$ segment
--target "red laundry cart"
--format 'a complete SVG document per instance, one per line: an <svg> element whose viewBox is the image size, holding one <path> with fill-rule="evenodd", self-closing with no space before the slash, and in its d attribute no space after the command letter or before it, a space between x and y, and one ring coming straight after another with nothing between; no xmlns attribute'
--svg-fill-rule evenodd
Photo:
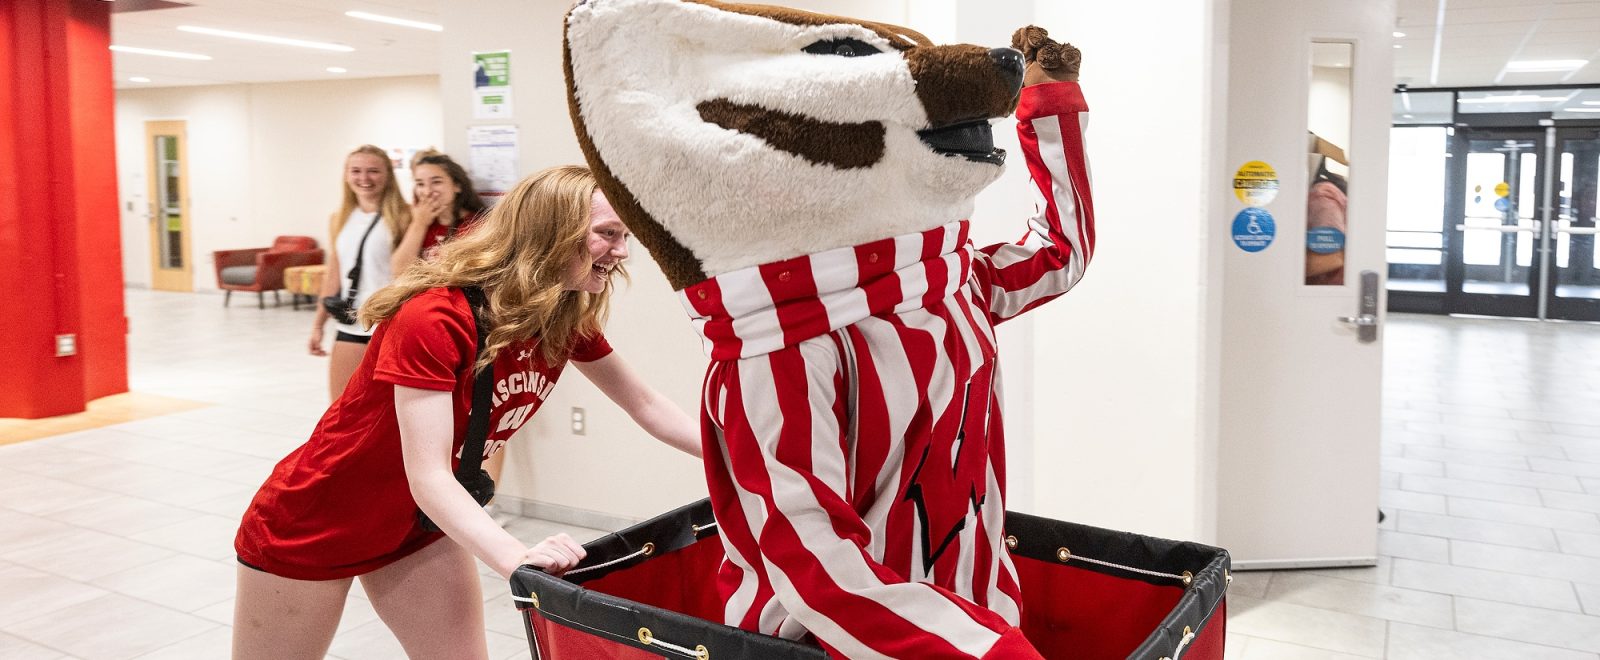
<svg viewBox="0 0 1600 660"><path fill-rule="evenodd" d="M723 552L709 502L703 500L586 544L588 555L579 568L558 579L529 566L520 567L511 578L512 597L522 612L533 658L543 660L698 658L709 660L820 660L830 656L819 647L740 630L717 623L723 611L714 580ZM1111 658L1219 660L1223 657L1226 594L1230 562L1226 550L1012 513L1006 515L1007 542L1023 588L1023 631L1047 658Z"/></svg>

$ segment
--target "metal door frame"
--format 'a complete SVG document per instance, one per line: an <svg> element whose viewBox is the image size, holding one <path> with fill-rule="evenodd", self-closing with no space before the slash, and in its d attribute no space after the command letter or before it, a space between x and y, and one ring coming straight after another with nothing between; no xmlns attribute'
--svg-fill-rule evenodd
<svg viewBox="0 0 1600 660"><path fill-rule="evenodd" d="M1530 318L1542 318L1543 255L1540 250L1542 230L1546 223L1539 211L1547 211L1545 200L1549 199L1548 187L1551 177L1549 150L1551 143L1547 130L1532 128L1485 128L1457 127L1450 139L1451 161L1447 185L1453 191L1446 205L1447 221L1443 224L1446 235L1446 254L1444 312L1452 313ZM1465 201L1467 182L1467 158L1472 140L1514 140L1533 140L1533 151L1541 161L1535 169L1534 198L1535 217L1533 230L1514 230L1514 233L1531 232L1536 243L1529 269L1526 294L1495 294L1469 293L1463 290L1466 277L1465 248ZM1508 159L1506 168L1519 167L1519 162Z"/></svg>

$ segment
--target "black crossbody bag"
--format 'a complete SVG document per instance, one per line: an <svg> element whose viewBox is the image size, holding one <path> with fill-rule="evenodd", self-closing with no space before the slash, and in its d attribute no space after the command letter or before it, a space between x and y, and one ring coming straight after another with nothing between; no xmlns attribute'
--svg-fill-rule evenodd
<svg viewBox="0 0 1600 660"><path fill-rule="evenodd" d="M332 296L324 297L321 302L322 306L337 322L347 325L354 325L357 321L355 310L355 305L360 283L365 243L376 226L382 220L380 211L373 219L371 223L363 235L359 244L355 262L346 275L352 281L346 296Z"/></svg>
<svg viewBox="0 0 1600 660"><path fill-rule="evenodd" d="M460 460L455 471L455 478L480 506L487 504L495 492L495 483L486 470L481 468L483 450L488 436L494 383L493 365L489 364L477 372L472 391L472 404ZM476 325L477 343L472 364L476 365L486 346L489 328L486 322L488 303L485 295L479 287L460 287L470 304ZM419 507L417 514L419 524L425 531L442 531Z"/></svg>

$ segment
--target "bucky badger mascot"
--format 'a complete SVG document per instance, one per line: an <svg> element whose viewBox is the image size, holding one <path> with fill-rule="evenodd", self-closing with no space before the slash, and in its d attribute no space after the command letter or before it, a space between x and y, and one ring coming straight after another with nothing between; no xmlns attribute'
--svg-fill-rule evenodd
<svg viewBox="0 0 1600 660"><path fill-rule="evenodd" d="M1083 142L1087 111L1077 82L1078 52L1033 26L1017 31L1012 49L938 45L903 27L781 8L694 0L586 0L570 11L566 28L566 75L572 114L583 149L611 203L666 273L710 354L702 407L707 479L726 554L718 579L728 625L792 639L813 638L835 657L958 658L1039 657L1020 631L1019 584L1004 541L1005 456L994 326L1061 295L1079 280L1094 250L1093 212ZM975 195L1000 175L1005 153L994 148L988 121L1014 111L1037 208L1020 242L978 248L967 239Z"/></svg>

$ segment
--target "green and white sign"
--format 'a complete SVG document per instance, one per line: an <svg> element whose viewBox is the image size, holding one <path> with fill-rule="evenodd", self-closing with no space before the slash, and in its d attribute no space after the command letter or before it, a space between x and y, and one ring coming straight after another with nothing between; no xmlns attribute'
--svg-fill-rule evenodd
<svg viewBox="0 0 1600 660"><path fill-rule="evenodd" d="M481 119L508 118L512 113L512 90L510 84L510 51L493 51L491 52L473 53L474 69L474 86L473 90L474 118Z"/></svg>

